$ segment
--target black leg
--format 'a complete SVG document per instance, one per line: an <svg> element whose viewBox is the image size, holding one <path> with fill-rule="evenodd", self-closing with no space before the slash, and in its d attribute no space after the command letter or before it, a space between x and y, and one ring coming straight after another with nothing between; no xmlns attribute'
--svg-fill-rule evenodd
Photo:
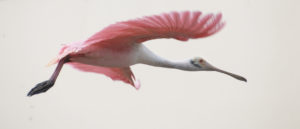
<svg viewBox="0 0 300 129"><path fill-rule="evenodd" d="M45 92L48 90L54 85L57 78L64 64L64 63L69 62L69 57L67 56L60 60L55 70L50 79L37 84L34 88L33 87L27 95L28 96L33 96L33 95Z"/></svg>

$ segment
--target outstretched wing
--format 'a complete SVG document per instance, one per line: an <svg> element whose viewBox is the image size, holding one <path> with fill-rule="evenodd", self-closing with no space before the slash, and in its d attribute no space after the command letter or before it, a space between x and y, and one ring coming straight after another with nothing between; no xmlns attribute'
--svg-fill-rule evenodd
<svg viewBox="0 0 300 129"><path fill-rule="evenodd" d="M118 80L122 81L131 85L137 89L141 88L140 87L140 85L139 81L136 80L134 75L131 70L130 67L124 68L112 68L96 66L84 64L73 62L71 62L67 64L69 64L75 68L80 70L82 71L89 72L93 72L103 74L109 77L113 80Z"/></svg>
<svg viewBox="0 0 300 129"><path fill-rule="evenodd" d="M140 43L148 40L160 38L174 38L178 40L185 41L192 39L210 36L215 33L222 29L225 24L221 21L222 17L222 13L216 14L203 14L200 12L192 12L186 11L184 12L177 12L167 13L160 15L148 16L141 18L117 23L111 25L87 39L84 43L86 47L87 46L97 43L110 43L108 44L121 43L125 44L128 43Z"/></svg>
<svg viewBox="0 0 300 129"><path fill-rule="evenodd" d="M49 64L57 63L57 61L65 56L70 54L83 53L89 51L97 51L96 47L91 47L91 45L98 45L104 47L110 47L115 49L124 48L133 43L140 43L148 40L160 38L172 38L183 41L187 41L188 39L192 39L210 36L221 30L224 27L225 23L221 21L222 19L222 14L203 14L199 11L193 12L186 11L184 12L174 12L151 16L147 16L139 19L131 20L110 25L99 32L95 34L86 40L82 42L77 42L64 46L61 50L58 57L57 57Z"/></svg>

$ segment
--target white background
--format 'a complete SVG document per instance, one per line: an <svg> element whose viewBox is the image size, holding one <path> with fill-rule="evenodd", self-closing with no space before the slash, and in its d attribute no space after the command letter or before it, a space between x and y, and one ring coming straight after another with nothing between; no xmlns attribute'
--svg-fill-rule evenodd
<svg viewBox="0 0 300 129"><path fill-rule="evenodd" d="M300 70L299 51L300 9L298 0L161 0L126 0L122 1L110 0L51 0L47 1L37 0L16 1L12 0L0 0L0 53L1 57L0 70L0 129L7 129L109 129L233 129L300 129L300 91L299 74ZM62 44L83 40L110 24L139 17L173 11L183 11L185 10L197 10L205 13L214 12L222 12L227 24L224 29L212 37L184 42L166 39L151 41L145 43L151 50L164 57L172 59L181 59L199 56L204 58L212 64L224 69L244 76L248 79L248 83L241 82L223 74L212 72L191 72L153 67L144 65L136 65L132 67L136 77L141 80L142 86L139 91L121 82L114 82L102 75L77 71L66 65L63 69L54 87L46 93L31 97L26 97L27 92L36 84L49 78L56 66L45 67L49 60L56 56Z"/></svg>

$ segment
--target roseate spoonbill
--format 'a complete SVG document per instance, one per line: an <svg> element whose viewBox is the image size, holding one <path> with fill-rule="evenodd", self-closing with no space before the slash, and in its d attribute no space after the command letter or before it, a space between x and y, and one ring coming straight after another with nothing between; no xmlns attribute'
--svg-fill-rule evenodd
<svg viewBox="0 0 300 129"><path fill-rule="evenodd" d="M81 71L92 72L103 74L109 77L113 80L120 80L131 85L137 89L140 87L140 83L136 79L130 68L130 66L138 63L161 67L178 69L188 71L215 71L223 73L242 81L247 81L244 77L222 70L212 65L202 58L198 57L178 62L165 59L153 53L145 46L141 43L152 39L165 38L173 38L182 41L186 41L189 39L193 39L207 37L214 34L223 28L225 24L221 21L222 17L221 13L217 14L203 14L198 11L192 12L187 11L183 12L174 12L151 16L141 18L113 24L102 30L84 41L76 42L63 46L56 58L49 63L52 64L59 63L50 79L36 85L27 95L30 96L44 92L53 86L64 64L66 63Z"/></svg>

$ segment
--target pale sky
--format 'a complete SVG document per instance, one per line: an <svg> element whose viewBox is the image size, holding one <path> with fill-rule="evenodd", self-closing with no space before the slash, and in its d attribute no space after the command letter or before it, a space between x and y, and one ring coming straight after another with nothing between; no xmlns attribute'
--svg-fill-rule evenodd
<svg viewBox="0 0 300 129"><path fill-rule="evenodd" d="M7 129L118 129L300 129L300 88L299 77L300 67L299 48L300 12L298 0L159 0L118 0L51 0L46 1L36 0L0 0L0 54L2 55L0 79L0 129ZM56 66L44 67L48 62L57 55L61 45L85 39L110 24L139 17L173 11L183 11L186 10L195 10L210 13L222 12L226 25L224 29L215 35L204 39L190 40L184 43L176 40L164 39L146 42L146 46L159 55L171 59L182 59L200 56L216 66L231 72L242 75L248 79L247 84L220 73L212 72L191 72L140 65L131 66L135 75L140 80L142 85L139 91L122 82L115 82L104 76L98 74L81 72L65 65L54 87L46 93L30 97L26 96L27 92L36 84L49 78Z"/></svg>

